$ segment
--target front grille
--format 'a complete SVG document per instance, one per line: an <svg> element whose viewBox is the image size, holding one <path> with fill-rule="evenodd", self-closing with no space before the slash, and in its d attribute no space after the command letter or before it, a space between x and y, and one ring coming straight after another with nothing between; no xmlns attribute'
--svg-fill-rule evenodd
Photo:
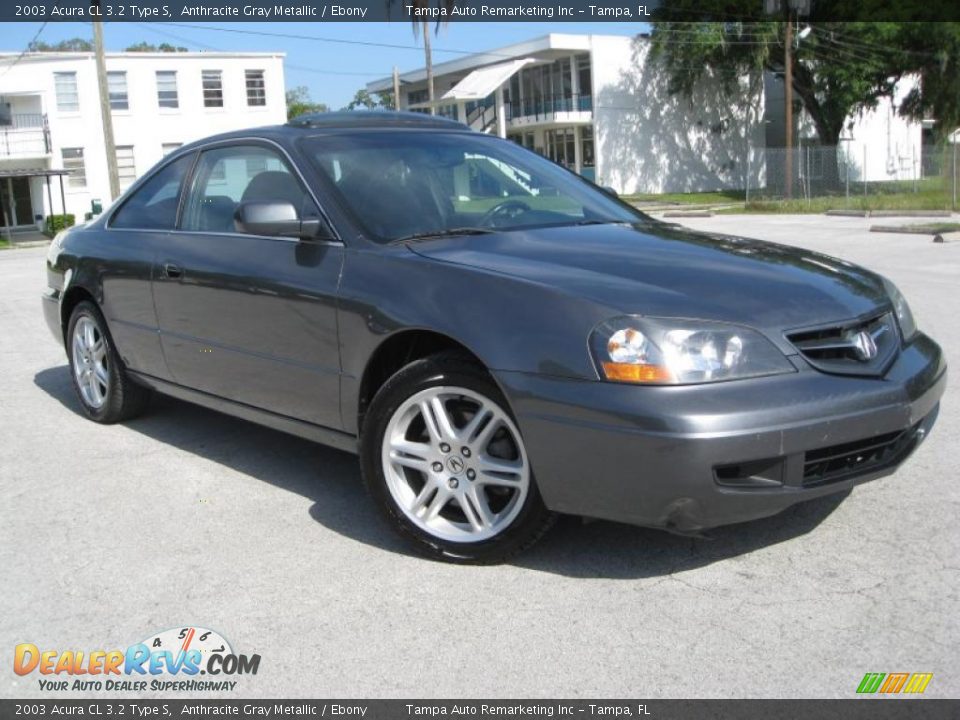
<svg viewBox="0 0 960 720"><path fill-rule="evenodd" d="M883 469L897 463L913 448L917 440L918 424L906 430L888 433L863 440L841 444L806 452L804 460L803 486L809 487L847 479Z"/></svg>
<svg viewBox="0 0 960 720"><path fill-rule="evenodd" d="M892 313L885 313L866 320L853 321L849 323L799 331L788 334L788 339L811 365L826 372L853 375L883 375L899 348L899 335Z"/></svg>

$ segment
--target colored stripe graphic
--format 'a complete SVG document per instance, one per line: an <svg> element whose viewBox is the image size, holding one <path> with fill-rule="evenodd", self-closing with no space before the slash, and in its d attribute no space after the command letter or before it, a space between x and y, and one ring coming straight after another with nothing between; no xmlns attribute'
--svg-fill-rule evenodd
<svg viewBox="0 0 960 720"><path fill-rule="evenodd" d="M885 676L885 673L866 673L857 689L857 693L871 694L876 692Z"/></svg>
<svg viewBox="0 0 960 720"><path fill-rule="evenodd" d="M890 673L878 692L888 694L899 693L909 677L909 673L904 673Z"/></svg>
<svg viewBox="0 0 960 720"><path fill-rule="evenodd" d="M933 673L914 673L910 678L903 690L904 693L923 693L933 676Z"/></svg>

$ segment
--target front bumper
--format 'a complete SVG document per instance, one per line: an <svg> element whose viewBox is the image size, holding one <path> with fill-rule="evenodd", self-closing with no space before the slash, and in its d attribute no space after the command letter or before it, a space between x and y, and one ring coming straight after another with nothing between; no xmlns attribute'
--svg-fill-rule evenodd
<svg viewBox="0 0 960 720"><path fill-rule="evenodd" d="M807 368L793 374L706 385L673 387L635 386L508 372L494 373L515 412L546 505L555 511L688 532L773 515L798 502L841 491L893 472L932 429L946 384L946 366L939 345L921 333L905 348L883 379L829 375Z"/></svg>

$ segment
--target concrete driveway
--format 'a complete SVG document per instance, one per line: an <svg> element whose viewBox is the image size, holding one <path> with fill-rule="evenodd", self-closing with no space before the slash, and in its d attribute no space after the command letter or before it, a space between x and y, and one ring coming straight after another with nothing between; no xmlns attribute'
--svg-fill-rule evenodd
<svg viewBox="0 0 960 720"><path fill-rule="evenodd" d="M158 398L149 414L126 425L102 427L81 418L64 358L39 316L44 251L22 249L0 252L0 565L3 590L0 594L0 685L3 697L41 696L36 675L16 677L10 662L16 642L61 650L123 648L165 629L193 625L219 630L238 652L262 655L259 674L239 678L236 690L218 697L851 697L865 672L934 672L926 696L960 695L960 529L959 409L954 388L949 389L934 434L901 472L850 493L797 507L775 518L716 531L708 541L613 524L566 519L531 552L501 567L454 567L411 557L379 519L363 493L354 457L173 400ZM954 370L960 367L960 243L935 245L923 236L867 234L869 220L853 218L730 216L683 221L693 227L793 243L866 264L894 279L912 302L922 328L942 342Z"/></svg>

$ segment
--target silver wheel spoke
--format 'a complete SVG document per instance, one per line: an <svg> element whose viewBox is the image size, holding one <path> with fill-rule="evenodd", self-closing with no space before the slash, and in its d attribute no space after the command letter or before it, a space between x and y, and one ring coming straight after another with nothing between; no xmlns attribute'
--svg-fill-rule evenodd
<svg viewBox="0 0 960 720"><path fill-rule="evenodd" d="M416 514L421 514L426 506L427 502L431 497L434 491L437 490L437 486L432 480L428 480L424 485L420 492L415 498L409 509Z"/></svg>
<svg viewBox="0 0 960 720"><path fill-rule="evenodd" d="M481 406L476 412L474 416L464 427L459 433L459 439L468 444L473 444L475 436L484 422L493 417L493 411L485 406Z"/></svg>
<svg viewBox="0 0 960 720"><path fill-rule="evenodd" d="M433 411L440 431L444 439L455 439L457 436L457 432L454 427L452 420L448 413L445 405L442 399L438 397L431 398L430 404Z"/></svg>
<svg viewBox="0 0 960 720"><path fill-rule="evenodd" d="M494 521L493 515L483 493L474 486L465 491L461 505L464 510L469 522L475 529L480 530L490 527Z"/></svg>
<svg viewBox="0 0 960 720"><path fill-rule="evenodd" d="M424 515L424 520L428 521L437 517L440 512L450 499L450 494L440 486L430 504L426 508Z"/></svg>
<svg viewBox="0 0 960 720"><path fill-rule="evenodd" d="M109 377L108 373L105 367L101 364L94 364L93 368L93 372L97 379L105 386L107 385Z"/></svg>
<svg viewBox="0 0 960 720"><path fill-rule="evenodd" d="M429 401L424 401L419 404L420 411L429 434L435 443L443 439L442 432L434 415L432 405Z"/></svg>
<svg viewBox="0 0 960 720"><path fill-rule="evenodd" d="M472 444L480 451L485 450L493 436L502 424L502 418L495 416L485 426Z"/></svg>
<svg viewBox="0 0 960 720"><path fill-rule="evenodd" d="M478 457L478 464L481 473L485 475L519 475L523 469L523 464L521 461L507 460L492 457L485 454Z"/></svg>
<svg viewBox="0 0 960 720"><path fill-rule="evenodd" d="M417 459L425 460L431 455L431 448L428 444L409 441L401 437L393 439L390 444L391 451L395 453Z"/></svg>

